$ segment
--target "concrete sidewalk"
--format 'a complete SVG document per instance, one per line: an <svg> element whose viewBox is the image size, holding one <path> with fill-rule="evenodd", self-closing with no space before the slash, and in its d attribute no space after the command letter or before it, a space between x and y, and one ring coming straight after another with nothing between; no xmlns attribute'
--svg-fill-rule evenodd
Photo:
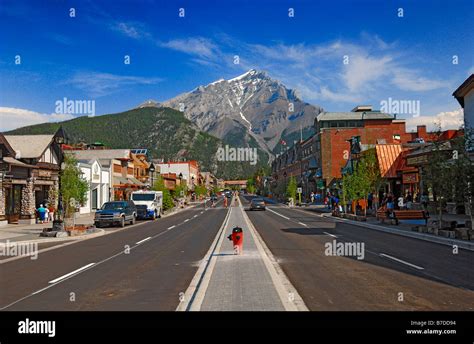
<svg viewBox="0 0 474 344"><path fill-rule="evenodd" d="M266 311L307 310L298 294L276 263L256 231L245 213L239 199L237 207L233 201L227 218L224 222L210 250L201 265L186 294L190 301L179 306L177 310L214 311ZM232 242L227 237L235 226L242 227L244 236L243 251L242 255L235 255Z"/></svg>
<svg viewBox="0 0 474 344"><path fill-rule="evenodd" d="M47 223L39 224L22 225L14 224L9 224L5 226L0 227L0 243L5 243L6 241L13 242L25 241L41 239L47 241L52 238L42 237L38 236L43 230L43 228L52 228L52 222ZM92 225L94 222L94 213L88 214L81 214L75 219L75 223L78 224Z"/></svg>

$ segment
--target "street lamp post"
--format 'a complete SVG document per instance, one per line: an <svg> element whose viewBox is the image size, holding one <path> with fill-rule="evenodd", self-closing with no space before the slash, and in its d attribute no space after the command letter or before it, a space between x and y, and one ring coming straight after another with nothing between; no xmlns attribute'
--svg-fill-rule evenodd
<svg viewBox="0 0 474 344"><path fill-rule="evenodd" d="M150 178L151 180L150 189L153 189L154 185L154 178L155 168L153 163L152 162L149 168Z"/></svg>

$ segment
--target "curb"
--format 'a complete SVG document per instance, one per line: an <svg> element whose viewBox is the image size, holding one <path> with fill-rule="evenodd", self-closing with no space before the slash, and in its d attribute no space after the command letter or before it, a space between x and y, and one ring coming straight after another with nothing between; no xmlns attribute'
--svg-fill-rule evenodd
<svg viewBox="0 0 474 344"><path fill-rule="evenodd" d="M365 222L355 221L333 217L331 214L327 215L322 214L321 217L324 217L332 219L335 221L349 223L361 227L368 228L380 231L393 234L436 243L451 246L455 245L459 248L467 250L474 251L474 242L467 242L456 239L444 238L445 237L433 236L428 234L401 230L399 229L386 227Z"/></svg>
<svg viewBox="0 0 474 344"><path fill-rule="evenodd" d="M99 229L98 232L83 235L75 236L71 236L55 238L43 239L37 239L21 241L9 241L8 244L9 245L13 244L17 245L19 244L23 245L37 243L39 244L44 243L50 243L68 241L79 241L83 239L87 239L97 237L106 234L106 231L102 229ZM0 246L7 246L7 242L0 242Z"/></svg>

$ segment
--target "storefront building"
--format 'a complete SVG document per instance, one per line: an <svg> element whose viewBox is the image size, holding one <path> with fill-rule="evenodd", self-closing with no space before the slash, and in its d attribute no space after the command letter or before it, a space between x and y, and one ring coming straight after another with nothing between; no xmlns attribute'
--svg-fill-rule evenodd
<svg viewBox="0 0 474 344"><path fill-rule="evenodd" d="M60 129L55 135L0 135L0 149L1 153L0 166L0 223L11 223L30 224L36 222L36 209L41 205L53 205L57 210L58 204L59 180L60 166L62 159L61 145L64 141L64 134Z"/></svg>

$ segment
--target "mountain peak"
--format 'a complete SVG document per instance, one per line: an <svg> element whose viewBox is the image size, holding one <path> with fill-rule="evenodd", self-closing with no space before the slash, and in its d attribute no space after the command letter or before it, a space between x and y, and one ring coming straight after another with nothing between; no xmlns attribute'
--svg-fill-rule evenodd
<svg viewBox="0 0 474 344"><path fill-rule="evenodd" d="M149 99L137 106L139 107L136 108L153 107L159 107L161 106L159 102L155 101L156 100Z"/></svg>
<svg viewBox="0 0 474 344"><path fill-rule="evenodd" d="M252 78L260 76L261 77L267 77L267 75L265 72L256 70L257 69L251 69L246 72L234 78L228 80L228 82L239 81L245 79Z"/></svg>

